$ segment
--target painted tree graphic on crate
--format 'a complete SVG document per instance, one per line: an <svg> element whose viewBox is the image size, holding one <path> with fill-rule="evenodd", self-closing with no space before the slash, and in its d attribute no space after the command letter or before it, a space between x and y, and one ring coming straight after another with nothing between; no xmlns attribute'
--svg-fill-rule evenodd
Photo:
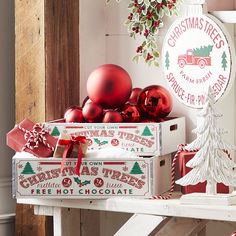
<svg viewBox="0 0 236 236"><path fill-rule="evenodd" d="M57 127L55 126L52 131L51 134L53 136L54 136L58 137L60 134L60 133Z"/></svg>
<svg viewBox="0 0 236 236"><path fill-rule="evenodd" d="M143 172L140 167L138 163L139 162L135 162L130 172L130 174L143 174Z"/></svg>
<svg viewBox="0 0 236 236"><path fill-rule="evenodd" d="M207 181L206 190L206 194L217 194L217 183L222 183L228 186L236 186L236 174L234 170L235 163L229 158L227 149L228 151L232 147L223 140L222 135L224 132L223 130L217 127L217 120L221 115L215 114L214 104L215 100L213 90L209 89L205 104L202 110L198 114L200 119L197 125L196 129L193 130L198 136L194 141L186 146L186 150L191 151L198 150L193 158L185 165L193 169L187 174L180 179L175 182L183 186L190 185L195 185L198 183Z"/></svg>
<svg viewBox="0 0 236 236"><path fill-rule="evenodd" d="M165 55L165 65L168 71L170 65L169 54L168 50Z"/></svg>
<svg viewBox="0 0 236 236"><path fill-rule="evenodd" d="M222 59L221 64L222 62L222 67L225 71L227 67L227 61L226 56L227 58L225 51L224 51L222 55Z"/></svg>
<svg viewBox="0 0 236 236"><path fill-rule="evenodd" d="M142 133L142 136L153 136L153 135L150 130L148 126L145 126L145 127Z"/></svg>
<svg viewBox="0 0 236 236"><path fill-rule="evenodd" d="M20 173L23 174L35 174L35 173L30 163L28 162L27 162L22 172Z"/></svg>

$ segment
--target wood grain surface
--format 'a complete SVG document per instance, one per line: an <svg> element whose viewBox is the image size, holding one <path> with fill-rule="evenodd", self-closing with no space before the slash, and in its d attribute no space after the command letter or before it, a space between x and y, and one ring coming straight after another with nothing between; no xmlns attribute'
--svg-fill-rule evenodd
<svg viewBox="0 0 236 236"><path fill-rule="evenodd" d="M79 0L47 0L45 3L45 35L46 57L46 119L50 120L55 118L58 119L64 116L65 109L72 105L79 105L79 27Z"/></svg>
<svg viewBox="0 0 236 236"><path fill-rule="evenodd" d="M46 120L60 118L68 106L75 104L79 104L79 0L15 0L15 30L16 40L15 44L16 58L16 78L15 82L16 90L16 122L18 123L26 117L35 122L43 122ZM52 228L51 219L34 215L33 208L25 205L18 204L16 211L16 236L41 236L52 235Z"/></svg>

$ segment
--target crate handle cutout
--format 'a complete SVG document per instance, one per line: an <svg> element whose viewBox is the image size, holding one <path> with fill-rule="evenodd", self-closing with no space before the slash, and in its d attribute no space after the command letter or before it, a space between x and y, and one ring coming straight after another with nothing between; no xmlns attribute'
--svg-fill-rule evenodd
<svg viewBox="0 0 236 236"><path fill-rule="evenodd" d="M176 124L170 126L170 131L173 131L178 129L178 125Z"/></svg>
<svg viewBox="0 0 236 236"><path fill-rule="evenodd" d="M161 160L160 162L160 166L164 166L165 164L165 160Z"/></svg>

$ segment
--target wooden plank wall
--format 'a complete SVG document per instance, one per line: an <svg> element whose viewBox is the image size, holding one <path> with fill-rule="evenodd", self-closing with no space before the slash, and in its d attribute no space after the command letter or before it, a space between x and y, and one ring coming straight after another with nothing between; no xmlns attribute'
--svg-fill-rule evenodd
<svg viewBox="0 0 236 236"><path fill-rule="evenodd" d="M16 123L27 117L35 122L42 122L49 119L56 119L61 117L68 106L75 104L79 104L79 0L15 0L15 27L16 41L15 45L16 53L16 78L15 82L16 90ZM32 235L37 236L52 235L52 231L50 222L47 218L33 215L33 207L22 205L17 205L16 214L16 236L27 236Z"/></svg>
<svg viewBox="0 0 236 236"><path fill-rule="evenodd" d="M61 118L66 108L72 105L79 105L79 72L80 74L79 65L79 0L45 0L45 16L46 64L46 119L48 120Z"/></svg>

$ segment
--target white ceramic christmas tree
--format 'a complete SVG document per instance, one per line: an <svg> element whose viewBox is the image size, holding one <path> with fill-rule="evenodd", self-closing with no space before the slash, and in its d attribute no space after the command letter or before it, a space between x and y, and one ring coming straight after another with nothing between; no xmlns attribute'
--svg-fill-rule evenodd
<svg viewBox="0 0 236 236"><path fill-rule="evenodd" d="M198 150L194 157L188 162L187 162L186 166L193 169L186 175L180 179L175 182L183 186L190 185L195 185L201 182L207 181L206 190L206 195L215 195L217 192L217 183L222 183L228 186L236 186L236 173L234 169L235 165L234 161L229 158L227 151L231 149L230 145L224 142L222 135L224 132L223 130L217 127L217 120L221 115L215 114L214 103L214 95L213 90L209 89L205 104L202 110L198 114L201 119L198 123L197 128L193 130L198 136L194 141L186 146L186 150L191 151Z"/></svg>

